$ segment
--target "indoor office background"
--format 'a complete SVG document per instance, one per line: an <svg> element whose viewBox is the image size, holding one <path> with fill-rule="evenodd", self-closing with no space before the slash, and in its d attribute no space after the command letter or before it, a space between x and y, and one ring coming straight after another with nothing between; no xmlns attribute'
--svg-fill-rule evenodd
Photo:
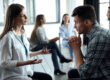
<svg viewBox="0 0 110 80"><path fill-rule="evenodd" d="M72 10L76 7L76 6L81 5L83 4L83 0L0 0L0 15L1 13L0 20L0 32L1 34L4 24L5 20L5 16L8 5L12 4L13 3L19 3L25 6L26 12L28 19L28 23L29 24L25 25L25 29L28 36L29 38L30 36L30 32L32 31L35 21L35 19L38 14L44 14L46 18L46 22L47 22L45 26L48 37L51 38L57 36L58 36L59 28L61 20L63 14L66 13L70 14L71 17ZM73 19L72 22L73 24Z"/></svg>
<svg viewBox="0 0 110 80"><path fill-rule="evenodd" d="M46 33L49 39L53 38L54 37L59 36L59 27L61 24L61 22L63 14L68 13L70 16L70 21L73 25L74 23L73 18L71 16L72 12L74 8L80 5L89 4L93 5L95 8L97 16L97 19L100 25L105 28L108 29L110 28L110 22L108 20L106 15L107 15L108 6L110 6L110 0L0 0L0 35L2 31L4 26L5 20L5 16L8 5L12 4L13 3L19 3L25 6L26 12L28 18L28 22L25 26L25 31L28 37L29 38L31 34L32 30L34 26L36 16L39 14L44 14L46 18L46 23L44 27L46 31ZM35 65L31 67L34 69L34 70L49 73L53 78L53 80L68 80L67 75L61 76L55 76L53 73L53 68L50 55L46 55L40 56L36 58L43 58L45 62L44 62L40 65ZM69 71L67 64L63 64L65 65L61 65L62 69L67 72ZM82 42L82 47L83 51L84 51L86 47L83 44L86 38L83 38L86 36L81 35L83 43ZM68 52L67 49L60 49L64 51L61 52ZM58 43L59 45L59 42Z"/></svg>
<svg viewBox="0 0 110 80"><path fill-rule="evenodd" d="M0 0L0 15L1 13L0 20L0 32L1 34L5 21L5 16L8 5L12 4L13 3L19 3L25 6L26 10L26 12L28 19L28 23L29 24L25 25L26 32L28 35L29 38L30 36L30 32L32 31L35 21L35 17L39 14L44 14L46 18L46 22L47 22L45 26L48 37L51 38L57 36L58 36L58 31L59 33L58 29L59 27L61 22L62 16L64 13L68 13L69 14L71 19L71 23L73 23L74 25L73 18L71 16L72 12L74 8L80 5L83 5L84 4L84 0ZM85 2L89 2L91 1L95 2L96 5L97 3L98 9L98 15L97 15L99 20L98 20L102 26L103 27L107 29L109 29L109 23L107 19L107 15L106 17L108 7L110 4L110 0L85 0Z"/></svg>

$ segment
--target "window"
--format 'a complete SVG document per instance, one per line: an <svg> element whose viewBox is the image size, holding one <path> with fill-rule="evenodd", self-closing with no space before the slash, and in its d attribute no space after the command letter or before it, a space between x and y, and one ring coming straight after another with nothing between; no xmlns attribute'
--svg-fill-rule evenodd
<svg viewBox="0 0 110 80"><path fill-rule="evenodd" d="M8 5L9 5L13 3L17 3L21 4L25 7L27 16L28 18L28 24L34 24L35 23L35 19L38 14L44 14L46 18L46 22L49 23L61 22L60 21L60 0L0 0L0 15L1 13L0 20L0 25L3 25L5 21L6 9L7 11Z"/></svg>
<svg viewBox="0 0 110 80"><path fill-rule="evenodd" d="M35 15L42 14L44 14L46 18L46 22L58 22L57 17L59 17L55 14L57 14L57 9L59 8L56 8L56 2L58 1L54 0L35 0L35 5L36 3L35 8ZM57 2L57 4L58 4L58 3Z"/></svg>
<svg viewBox="0 0 110 80"><path fill-rule="evenodd" d="M23 5L25 8L26 6L26 0L0 0L0 15L1 13L0 20L0 25L3 25L5 22L6 12L9 5L13 3L19 3Z"/></svg>
<svg viewBox="0 0 110 80"><path fill-rule="evenodd" d="M73 25L74 25L73 21L74 23L73 18L72 16L71 16L74 9L79 6L83 5L84 1L85 0L69 0L69 5L70 9L69 7L70 11L69 9L70 20Z"/></svg>
<svg viewBox="0 0 110 80"><path fill-rule="evenodd" d="M83 5L84 1L85 0L76 0L76 7L82 5Z"/></svg>
<svg viewBox="0 0 110 80"><path fill-rule="evenodd" d="M99 2L100 6L100 22L101 26L105 28L105 29L109 29L109 25L110 27L109 22L107 18L107 14L108 8L110 4L110 0L100 0L100 4Z"/></svg>
<svg viewBox="0 0 110 80"><path fill-rule="evenodd" d="M1 16L0 17L0 25L3 25L5 15L4 17L4 10L3 12L4 7L3 9L3 4L2 5L1 3L3 3L3 1L4 0L0 0L0 6L0 10L1 8L0 12Z"/></svg>

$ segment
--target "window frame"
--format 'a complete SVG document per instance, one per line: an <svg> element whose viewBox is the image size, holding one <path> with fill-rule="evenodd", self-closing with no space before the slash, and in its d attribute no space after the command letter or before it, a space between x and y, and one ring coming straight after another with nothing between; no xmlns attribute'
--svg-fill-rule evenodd
<svg viewBox="0 0 110 80"><path fill-rule="evenodd" d="M36 15L35 14L35 7L36 3L35 5L35 0L30 0L28 1L26 0L26 15L28 16L29 14L29 19L27 25L30 25L35 24ZM55 2L56 6L56 21L54 22L48 22L45 24L51 24L60 23L60 0L56 0L56 4ZM6 1L4 0L3 1L2 5L3 3L3 7L4 8L4 4L7 4L7 6L6 6L4 10L3 8L3 12L3 14L5 10L5 15L4 15L6 18L6 11L8 7L9 2L8 4L8 2L4 2ZM4 22L0 22L0 26L3 26L5 23L5 19L4 17ZM32 13L29 12L32 11ZM30 2L31 2L31 3L30 4ZM44 13L44 15L45 15L45 14ZM30 20L32 21L29 21Z"/></svg>
<svg viewBox="0 0 110 80"><path fill-rule="evenodd" d="M56 22L46 22L46 24L53 24L60 23L60 0L56 0ZM35 0L33 0L33 5L34 3L33 8L35 12ZM34 16L36 17L35 13Z"/></svg>
<svg viewBox="0 0 110 80"><path fill-rule="evenodd" d="M100 6L101 4L109 4L108 8L110 6L110 0L109 0L109 2L104 1L104 2L100 2L101 0L99 0L99 9L100 9ZM109 30L110 30L110 20L107 21L109 22ZM99 13L100 13L100 10L99 10ZM101 19L99 19L99 22ZM100 16L99 17L100 18ZM107 12L106 12L107 13ZM100 14L99 15L100 15Z"/></svg>

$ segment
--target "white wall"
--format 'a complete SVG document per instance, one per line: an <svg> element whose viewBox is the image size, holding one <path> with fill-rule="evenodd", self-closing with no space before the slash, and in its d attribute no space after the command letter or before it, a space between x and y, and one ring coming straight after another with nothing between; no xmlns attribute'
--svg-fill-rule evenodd
<svg viewBox="0 0 110 80"><path fill-rule="evenodd" d="M59 28L60 24L45 24L44 27L46 31L46 33L49 39L53 38L54 37L58 36L59 30ZM25 31L28 37L30 37L31 33L33 29L34 25L25 25Z"/></svg>
<svg viewBox="0 0 110 80"><path fill-rule="evenodd" d="M59 30L59 28L60 24L45 24L44 27L46 31L46 35L47 34L49 39L53 38L54 37L58 36ZM33 29L34 25L26 25L24 26L25 30L26 33L28 38L29 36L30 38L31 33ZM3 30L3 26L0 26L0 35Z"/></svg>

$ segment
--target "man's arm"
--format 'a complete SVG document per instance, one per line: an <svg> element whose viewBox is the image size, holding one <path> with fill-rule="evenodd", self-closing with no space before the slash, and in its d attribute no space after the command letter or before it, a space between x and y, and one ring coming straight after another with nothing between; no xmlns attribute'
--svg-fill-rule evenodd
<svg viewBox="0 0 110 80"><path fill-rule="evenodd" d="M80 48L81 46L81 40L80 36L78 37L72 37L71 40L70 38L68 43L70 47L71 47L74 52L76 64L77 68L79 68L81 64L82 65L84 63L83 56Z"/></svg>
<svg viewBox="0 0 110 80"><path fill-rule="evenodd" d="M76 49L72 51L74 51L75 58L77 69L79 69L79 68L84 62L82 53L80 49Z"/></svg>
<svg viewBox="0 0 110 80"><path fill-rule="evenodd" d="M69 44L72 49L73 49L76 61L77 68L81 77L84 78L89 78L94 75L96 74L93 72L97 70L99 65L101 64L101 62L105 56L107 54L104 52L108 52L106 51L107 47L107 46L104 45L109 45L105 42L103 42L107 40L104 40L99 39L99 37L95 38L97 39L92 39L94 40L90 43L89 43L87 51L87 55L85 56L85 60L83 60L82 51L81 53L80 47L80 43L79 45L80 41L77 37L73 37L73 38L69 40ZM99 72L98 74L100 74Z"/></svg>

